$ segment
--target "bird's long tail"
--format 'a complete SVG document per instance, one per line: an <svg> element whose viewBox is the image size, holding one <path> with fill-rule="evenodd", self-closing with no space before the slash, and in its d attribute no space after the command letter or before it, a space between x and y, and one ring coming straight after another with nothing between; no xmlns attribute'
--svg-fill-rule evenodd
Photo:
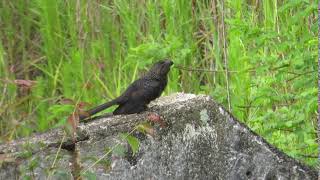
<svg viewBox="0 0 320 180"><path fill-rule="evenodd" d="M102 111L103 110L108 108L114 105L118 104L118 100L117 98L115 99L100 105L89 110L85 112L85 116L83 113L83 115L79 115L79 120L81 121L89 117L90 117L95 114Z"/></svg>

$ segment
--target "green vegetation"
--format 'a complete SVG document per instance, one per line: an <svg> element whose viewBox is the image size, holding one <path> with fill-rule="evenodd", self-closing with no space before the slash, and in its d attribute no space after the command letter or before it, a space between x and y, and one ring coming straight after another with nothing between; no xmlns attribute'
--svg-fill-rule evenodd
<svg viewBox="0 0 320 180"><path fill-rule="evenodd" d="M29 135L33 132L44 131L61 123L72 110L69 103L61 105L60 101L88 102L92 105L99 104L117 96L151 63L162 58L171 57L175 63L194 70L172 69L166 95L178 91L209 94L226 107L231 106L232 113L273 144L292 156L311 164L316 164L317 147L315 130L317 110L317 0L286 0L282 1L270 0L261 1L257 0L215 0L211 1L203 0L194 1L188 0L111 0L107 1L61 0L1 0L0 5L0 132L3 141ZM201 68L212 72L198 70ZM228 77L224 71L229 70Z"/></svg>

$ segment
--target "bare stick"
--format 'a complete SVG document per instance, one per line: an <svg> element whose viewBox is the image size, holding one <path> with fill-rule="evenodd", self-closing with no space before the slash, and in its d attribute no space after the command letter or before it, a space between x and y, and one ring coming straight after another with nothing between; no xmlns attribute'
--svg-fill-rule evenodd
<svg viewBox="0 0 320 180"><path fill-rule="evenodd" d="M227 92L228 108L229 112L231 112L231 102L230 95L229 80L228 63L227 52L227 48L226 35L225 30L224 13L224 1L222 1L222 27L223 43L223 51L224 61L225 69Z"/></svg>

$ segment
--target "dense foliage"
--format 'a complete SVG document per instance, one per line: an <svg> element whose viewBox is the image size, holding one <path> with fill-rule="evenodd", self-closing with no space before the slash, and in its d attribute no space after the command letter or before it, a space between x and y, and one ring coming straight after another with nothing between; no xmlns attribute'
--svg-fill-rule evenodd
<svg viewBox="0 0 320 180"><path fill-rule="evenodd" d="M264 1L256 0L198 0L160 0L112 0L104 1L94 0L90 1L78 0L71 1L63 0L1 0L0 5L0 131L3 140L9 140L38 131L43 131L62 123L68 113L74 109L73 104L60 102L89 102L93 106L111 99L120 94L128 84L138 77L148 65L160 58L171 57L175 63L188 69L173 69L170 75L170 81L165 94L181 91L199 94L208 94L231 110L233 114L270 142L294 157L312 164L316 163L317 146L316 142L317 88L317 1L309 0L268 0Z"/></svg>

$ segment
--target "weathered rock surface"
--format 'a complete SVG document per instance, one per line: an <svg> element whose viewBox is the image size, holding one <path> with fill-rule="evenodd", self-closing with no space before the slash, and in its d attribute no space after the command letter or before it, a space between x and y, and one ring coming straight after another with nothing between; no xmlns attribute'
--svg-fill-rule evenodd
<svg viewBox="0 0 320 180"><path fill-rule="evenodd" d="M150 110L160 115L169 126L160 129L159 124L154 124L155 134L151 136L136 132L132 133L140 139L139 151L134 155L130 151L130 146L120 138L119 133L128 133L140 123L146 121L148 113L103 118L89 123L80 125L77 140L76 151L72 151L70 138L63 138L64 134L62 130L56 129L44 134L40 134L33 137L21 139L8 144L0 145L0 156L1 160L0 179L20 179L24 176L30 176L36 179L44 179L48 178L55 179L71 179L78 170L83 176L89 178L94 176L100 179L233 179L317 179L316 170L300 163L273 147L238 121L208 96L185 94L180 93L160 98L150 105ZM129 151L122 155L119 147L126 147ZM101 161L92 166L97 160L105 155ZM62 149L58 147L63 139ZM112 149L112 153L106 155Z"/></svg>

